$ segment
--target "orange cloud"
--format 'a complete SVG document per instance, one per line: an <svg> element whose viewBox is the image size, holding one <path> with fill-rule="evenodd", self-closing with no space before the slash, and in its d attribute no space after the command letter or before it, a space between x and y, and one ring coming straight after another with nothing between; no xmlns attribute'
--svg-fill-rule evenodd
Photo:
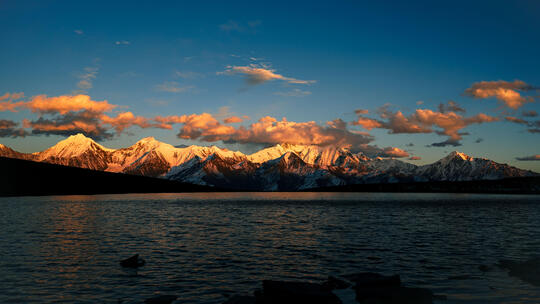
<svg viewBox="0 0 540 304"><path fill-rule="evenodd" d="M91 100L90 96L81 94L72 96L68 95L53 97L48 97L45 95L39 95L34 97L29 101L24 104L24 106L33 112L46 113L54 113L65 114L69 112L74 112L83 110L98 113L107 112L112 110L118 106L110 104L106 100L102 101L95 101Z"/></svg>
<svg viewBox="0 0 540 304"><path fill-rule="evenodd" d="M385 120L368 118L360 116L352 125L360 125L368 130L375 128L381 128L388 129L390 134L411 133L430 133L435 132L440 135L445 135L449 137L448 141L436 144L440 146L449 145L458 145L464 134L459 131L471 124L478 124L488 122L498 121L499 119L482 113L469 117L464 117L454 112L439 112L427 109L418 109L412 114L406 117L401 111L393 112L389 111L386 106L379 109L379 116ZM434 127L441 129L433 131Z"/></svg>
<svg viewBox="0 0 540 304"><path fill-rule="evenodd" d="M412 161L417 160L421 160L421 157L417 156L412 156L408 159L410 160L414 160Z"/></svg>
<svg viewBox="0 0 540 304"><path fill-rule="evenodd" d="M247 66L228 66L225 72L221 72L221 74L227 74L231 75L236 74L245 74L247 83L253 85L260 84L272 80L282 80L292 84L310 84L316 82L313 80L301 80L285 76L275 73L275 70L269 69L267 67L254 64Z"/></svg>
<svg viewBox="0 0 540 304"><path fill-rule="evenodd" d="M236 116L232 116L227 118L223 119L224 123L240 123L244 120L240 117Z"/></svg>
<svg viewBox="0 0 540 304"><path fill-rule="evenodd" d="M24 105L24 101L15 102L12 101L20 99L24 97L24 93L21 92L17 93L10 93L8 92L1 96L0 97L0 111L6 111L17 112L16 108L18 108Z"/></svg>
<svg viewBox="0 0 540 304"><path fill-rule="evenodd" d="M408 152L396 147L387 147L383 149L382 150L380 156L383 157L391 157L398 158L409 157L409 153Z"/></svg>
<svg viewBox="0 0 540 304"><path fill-rule="evenodd" d="M465 90L465 95L467 95L479 99L494 97L504 103L508 107L512 109L517 109L527 102L533 102L534 100L532 97L522 96L519 91L524 92L535 89L532 86L520 80L515 80L511 82L499 80L500 81L483 81L474 83L471 87Z"/></svg>
<svg viewBox="0 0 540 304"><path fill-rule="evenodd" d="M110 117L106 115L101 115L100 118L102 123L110 125L115 129L118 134L124 131L124 130L133 126L138 126L142 128L148 128L152 127L168 129L173 129L170 125L166 124L154 123L149 119L141 116L136 116L131 112L123 112L114 117Z"/></svg>
<svg viewBox="0 0 540 304"><path fill-rule="evenodd" d="M183 121L183 125L178 136L185 139L197 139L210 142L221 141L232 143L272 144L283 143L311 145L318 145L322 146L329 145L344 146L357 148L373 140L369 135L353 133L346 129L346 123L340 120L329 122L327 126L322 126L313 121L309 122L292 122L288 121L284 118L280 121L273 117L268 116L260 118L258 122L251 124L248 128L241 126L236 128L222 124L210 114L205 113L179 117L176 122ZM163 121L167 120L162 118Z"/></svg>
<svg viewBox="0 0 540 304"><path fill-rule="evenodd" d="M510 122L516 123L519 124L528 124L528 122L522 119L515 117L510 116L506 116L505 119L506 120Z"/></svg>

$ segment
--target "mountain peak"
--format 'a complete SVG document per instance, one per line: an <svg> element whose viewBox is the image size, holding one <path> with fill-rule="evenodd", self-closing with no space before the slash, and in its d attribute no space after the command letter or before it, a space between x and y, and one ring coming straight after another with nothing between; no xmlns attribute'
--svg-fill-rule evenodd
<svg viewBox="0 0 540 304"><path fill-rule="evenodd" d="M456 159L456 158L468 161L472 161L473 159L474 158L464 153L457 151L453 151L446 157L444 158L447 159Z"/></svg>
<svg viewBox="0 0 540 304"><path fill-rule="evenodd" d="M145 144L143 145L152 144L157 144L161 143L153 137L149 136L151 137L147 137L140 139L141 140L137 141L137 144Z"/></svg>
<svg viewBox="0 0 540 304"><path fill-rule="evenodd" d="M76 135L72 135L70 136L64 140L62 141L77 142L81 143L84 142L95 142L90 138L81 133L77 133Z"/></svg>

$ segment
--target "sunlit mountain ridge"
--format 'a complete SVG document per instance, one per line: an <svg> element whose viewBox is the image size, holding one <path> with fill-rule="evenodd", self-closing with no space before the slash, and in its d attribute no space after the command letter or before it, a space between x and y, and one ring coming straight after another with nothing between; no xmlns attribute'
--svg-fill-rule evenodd
<svg viewBox="0 0 540 304"><path fill-rule="evenodd" d="M28 153L21 153L0 144L0 156L104 171L156 177L202 185L234 189L267 190L274 191L297 190L321 187L368 183L386 183L409 182L491 180L513 177L537 176L535 172L524 170L483 158L475 158L460 152L455 151L438 161L431 164L419 166L395 159L385 158L371 158L361 153L353 153L346 148L283 144L262 149L252 154L247 155L241 152L224 149L214 146L207 147L194 145L180 148L158 141L151 137L143 138L130 147L118 149L109 149L81 134L71 136L42 152Z"/></svg>

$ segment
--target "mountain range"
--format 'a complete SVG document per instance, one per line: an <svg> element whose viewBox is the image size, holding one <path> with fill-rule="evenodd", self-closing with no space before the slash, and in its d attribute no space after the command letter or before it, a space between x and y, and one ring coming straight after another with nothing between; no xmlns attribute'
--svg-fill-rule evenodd
<svg viewBox="0 0 540 304"><path fill-rule="evenodd" d="M426 182L431 181L460 181L493 180L516 177L538 176L538 173L502 164L483 158L475 158L456 151L431 164L418 166L395 159L383 158L371 158L361 153L353 153L346 148L280 144L260 150L250 155L213 146L208 147L202 146L177 147L158 141L151 137L143 138L130 147L118 149L109 149L81 134L71 136L42 152L22 153L0 144L0 156L90 169L94 170L162 178L182 182L231 189L277 191L293 191L314 188L361 184Z"/></svg>

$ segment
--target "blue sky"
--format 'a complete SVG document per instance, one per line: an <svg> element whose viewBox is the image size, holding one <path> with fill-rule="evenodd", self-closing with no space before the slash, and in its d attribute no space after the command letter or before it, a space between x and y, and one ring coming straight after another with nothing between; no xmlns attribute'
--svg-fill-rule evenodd
<svg viewBox="0 0 540 304"><path fill-rule="evenodd" d="M126 111L145 118L209 113L219 121L231 116L241 117L243 122L231 126L248 128L265 115L298 123L313 121L324 129L326 122L339 118L348 123L346 132L365 132L371 147L396 147L422 159L411 162L419 164L431 162L454 150L540 172L540 161L520 161L515 158L540 154L540 133L531 133L540 117L523 116L524 111L540 112L538 87L540 83L540 4L536 1L456 1L440 4L429 1L376 3L356 1L329 2L325 3L272 1L260 3L244 2L133 2L0 1L0 67L0 94L24 92L23 102L29 102L36 95L59 96L88 95L92 101L105 101L118 107L105 114L111 117ZM459 130L459 146L434 147L429 145L449 139L437 124L422 125L432 131L400 133L393 125L368 130L352 123L358 119L356 109L370 110L363 117L388 123L388 116L382 117L380 108L386 104L391 113L402 112L413 123L419 122L413 115L418 108L438 111L438 105L451 100L467 111L454 113L465 119L482 113L498 120L467 125ZM13 121L26 131L26 136L1 137L0 142L17 150L27 152L42 150L78 130L69 130L64 133L33 132L37 125L23 126L23 119L35 122L41 117L58 119L67 113L38 112L24 106L13 111L0 111L0 120ZM100 141L103 145L115 148L127 146L148 135L172 144L224 144L209 137L177 136L185 124L175 122L170 129L132 125L118 132L108 125L113 135ZM527 102L513 109L495 94L484 97L464 93L467 89L482 81L491 88L498 85L517 93ZM245 81L263 69L284 78L261 79L255 84ZM249 151L255 147L248 140L228 147ZM261 145L274 143L256 139L255 144ZM509 121L506 117L521 119L518 123ZM246 67L259 70L241 70L234 67ZM314 82L298 83L289 79ZM517 85L516 80L528 86Z"/></svg>

